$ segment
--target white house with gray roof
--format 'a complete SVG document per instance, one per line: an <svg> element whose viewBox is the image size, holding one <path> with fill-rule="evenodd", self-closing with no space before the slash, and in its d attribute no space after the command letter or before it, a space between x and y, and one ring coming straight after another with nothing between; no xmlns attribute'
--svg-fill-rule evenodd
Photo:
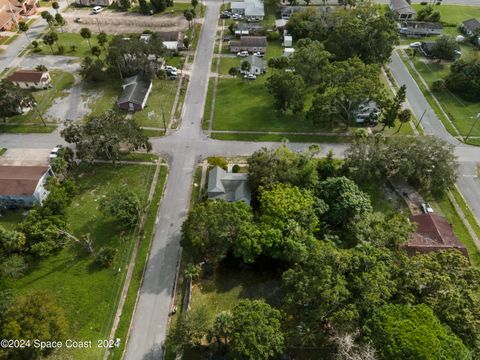
<svg viewBox="0 0 480 360"><path fill-rule="evenodd" d="M389 8L395 15L398 20L411 20L415 18L416 16L416 12L410 4L405 0L390 0Z"/></svg>
<svg viewBox="0 0 480 360"><path fill-rule="evenodd" d="M217 166L210 171L208 181L208 199L221 199L230 202L243 201L247 204L250 204L251 198L251 192L248 183L248 174L242 173L234 173L228 172Z"/></svg>
<svg viewBox="0 0 480 360"><path fill-rule="evenodd" d="M233 14L244 15L246 19L263 20L265 14L263 1L259 0L245 0L243 1L237 1L231 2L231 10Z"/></svg>

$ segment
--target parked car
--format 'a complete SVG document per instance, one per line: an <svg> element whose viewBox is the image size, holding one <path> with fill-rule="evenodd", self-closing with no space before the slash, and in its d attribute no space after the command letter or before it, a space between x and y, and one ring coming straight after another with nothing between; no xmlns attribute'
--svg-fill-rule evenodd
<svg viewBox="0 0 480 360"><path fill-rule="evenodd" d="M244 75L244 79L249 80L254 80L256 79L256 75L249 73Z"/></svg>
<svg viewBox="0 0 480 360"><path fill-rule="evenodd" d="M259 57L264 57L264 54L260 52L256 52L252 54L256 56Z"/></svg>
<svg viewBox="0 0 480 360"><path fill-rule="evenodd" d="M166 72L167 71L174 71L176 72L177 70L178 69L173 66L167 65L165 67Z"/></svg>
<svg viewBox="0 0 480 360"><path fill-rule="evenodd" d="M431 213L435 212L434 211L432 207L431 207L429 203L422 203L421 206L422 212L426 214Z"/></svg>
<svg viewBox="0 0 480 360"><path fill-rule="evenodd" d="M51 151L49 155L49 159L50 161L58 157L58 151L60 150L60 146L55 146L57 147L54 147Z"/></svg>
<svg viewBox="0 0 480 360"><path fill-rule="evenodd" d="M170 70L172 69L168 70L167 68L166 73L169 78L171 77L175 77L176 79L177 75L177 70Z"/></svg>
<svg viewBox="0 0 480 360"><path fill-rule="evenodd" d="M420 48L422 43L420 42L412 42L414 43L410 43L409 46L409 47L413 49Z"/></svg>
<svg viewBox="0 0 480 360"><path fill-rule="evenodd" d="M96 14L101 13L99 12L103 11L103 8L100 6L96 6L92 8L93 13Z"/></svg>
<svg viewBox="0 0 480 360"><path fill-rule="evenodd" d="M82 21L80 17L76 17L74 20L74 22L78 23L82 23Z"/></svg>
<svg viewBox="0 0 480 360"><path fill-rule="evenodd" d="M240 57L245 57L249 56L249 55L248 51L241 51L237 53L237 56Z"/></svg>

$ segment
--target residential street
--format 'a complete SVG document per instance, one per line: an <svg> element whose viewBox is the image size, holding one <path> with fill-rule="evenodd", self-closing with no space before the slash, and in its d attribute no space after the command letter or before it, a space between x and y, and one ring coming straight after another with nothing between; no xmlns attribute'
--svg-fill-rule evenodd
<svg viewBox="0 0 480 360"><path fill-rule="evenodd" d="M161 359L162 345L165 338L179 253L180 228L188 210L194 168L198 161L212 155L232 156L237 155L248 155L262 147L280 146L280 143L261 142L223 141L209 139L201 130L201 122L212 58L220 1L208 1L205 21L199 41L184 105L184 111L180 128L170 136L152 139L153 149L168 159L170 167L169 174L152 245L135 313L132 321L130 335L124 359L133 360ZM426 109L422 123L427 133L435 135L456 145L456 153L461 163L458 185L478 219L480 216L480 185L476 176L476 163L480 156L480 148L461 144L448 133L436 116L413 79L395 52L392 57L391 70L399 84L407 84L407 100L418 119ZM57 132L50 134L28 134L22 135L0 134L0 147L11 148L51 148L58 144L64 143ZM0 55L0 69L8 65L25 44L26 38L22 35L6 52ZM321 144L324 155L332 148L337 156L342 156L348 145L342 144ZM473 3L480 5L480 0L444 0L444 4ZM288 146L295 150L306 149L310 144L292 144ZM39 21L35 27L39 32L43 27L43 21Z"/></svg>
<svg viewBox="0 0 480 360"><path fill-rule="evenodd" d="M441 4L448 5L455 5L474 6L479 6L480 4L480 0L443 0ZM388 4L391 0L375 0L375 2L384 4ZM428 0L412 0L413 5L414 4L418 4Z"/></svg>

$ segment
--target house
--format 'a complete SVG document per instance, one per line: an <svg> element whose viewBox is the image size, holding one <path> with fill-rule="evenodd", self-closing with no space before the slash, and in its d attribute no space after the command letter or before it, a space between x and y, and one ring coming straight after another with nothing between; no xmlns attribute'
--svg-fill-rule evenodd
<svg viewBox="0 0 480 360"><path fill-rule="evenodd" d="M17 70L10 76L7 79L16 85L22 88L29 89L45 89L51 86L51 78L48 71L26 70Z"/></svg>
<svg viewBox="0 0 480 360"><path fill-rule="evenodd" d="M229 45L231 52L236 53L241 51L256 52L265 53L267 46L267 38L264 36L241 36L239 41L231 41Z"/></svg>
<svg viewBox="0 0 480 360"><path fill-rule="evenodd" d="M50 168L47 166L9 166L5 165L0 167L0 206L5 208L26 207L31 207L37 203L41 204L49 192L45 188L45 184L48 177L52 175Z"/></svg>
<svg viewBox="0 0 480 360"><path fill-rule="evenodd" d="M399 33L402 35L415 37L426 36L440 35L443 31L443 27L440 23L422 22L410 21L406 21L399 24Z"/></svg>
<svg viewBox="0 0 480 360"><path fill-rule="evenodd" d="M208 181L208 198L213 199L221 199L230 202L243 201L247 204L250 204L251 198L251 192L248 183L248 174L242 173L234 173L228 172L217 166L210 171Z"/></svg>
<svg viewBox="0 0 480 360"><path fill-rule="evenodd" d="M162 41L165 47L169 50L176 52L185 49L184 42L184 38L185 36L183 32L177 31L169 31L167 32L158 32L157 34Z"/></svg>
<svg viewBox="0 0 480 360"><path fill-rule="evenodd" d="M262 24L258 23L239 23L234 26L235 35L238 36L244 36L252 35L260 33L263 29L263 28Z"/></svg>
<svg viewBox="0 0 480 360"><path fill-rule="evenodd" d="M250 70L248 71L242 71L240 72L246 74L248 73L257 75L261 75L265 73L265 69L264 62L262 58L254 55L250 55L246 61L248 61L250 65Z"/></svg>
<svg viewBox="0 0 480 360"><path fill-rule="evenodd" d="M242 15L248 20L263 20L264 16L265 16L264 5L262 0L245 0L243 1L237 1L231 2L231 10L233 14L237 14Z"/></svg>
<svg viewBox="0 0 480 360"><path fill-rule="evenodd" d="M295 50L294 48L284 48L283 56L288 57L292 56L294 54Z"/></svg>
<svg viewBox="0 0 480 360"><path fill-rule="evenodd" d="M123 91L119 98L117 102L118 107L124 110L131 111L131 112L136 111L143 110L146 104L147 100L152 88L152 82L149 80L139 75L138 75L127 78L122 85Z"/></svg>
<svg viewBox="0 0 480 360"><path fill-rule="evenodd" d="M472 18L463 22L460 26L460 30L469 38L474 40L471 42L473 42L478 46L480 46L480 39L478 35L479 33L480 35L480 22L476 19Z"/></svg>
<svg viewBox="0 0 480 360"><path fill-rule="evenodd" d="M419 253L428 253L434 251L456 249L461 252L464 256L468 258L468 251L455 235L451 226L444 217L431 213L427 213L425 214L415 215L410 217L410 221L416 223L417 227L416 231L412 236L410 241L403 246L409 256L412 256Z"/></svg>
<svg viewBox="0 0 480 360"><path fill-rule="evenodd" d="M287 35L283 37L285 38L284 39L282 45L282 46L287 47L292 47L293 41L293 40L292 36Z"/></svg>
<svg viewBox="0 0 480 360"><path fill-rule="evenodd" d="M288 20L293 14L307 11L307 9L310 11L316 11L318 15L322 15L326 14L331 13L335 11L335 7L331 6L300 6L296 5L298 6L283 6L280 10L280 16L282 20Z"/></svg>
<svg viewBox="0 0 480 360"><path fill-rule="evenodd" d="M283 32L286 27L288 20L286 19L276 19L275 22L275 27L280 33L284 33Z"/></svg>
<svg viewBox="0 0 480 360"><path fill-rule="evenodd" d="M17 1L5 0L0 0L0 31L10 31L14 29L16 25L21 19L21 13L23 9L21 3L17 3Z"/></svg>
<svg viewBox="0 0 480 360"><path fill-rule="evenodd" d="M102 6L107 7L111 5L116 1L113 0L75 0L75 4L77 5L84 6Z"/></svg>
<svg viewBox="0 0 480 360"><path fill-rule="evenodd" d="M416 16L416 12L409 3L405 0L390 0L389 8L393 13L398 20L411 20L415 18Z"/></svg>

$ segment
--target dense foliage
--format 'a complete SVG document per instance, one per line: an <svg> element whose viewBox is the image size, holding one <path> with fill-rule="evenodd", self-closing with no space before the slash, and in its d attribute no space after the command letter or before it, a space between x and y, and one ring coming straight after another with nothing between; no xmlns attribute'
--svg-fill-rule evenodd
<svg viewBox="0 0 480 360"><path fill-rule="evenodd" d="M446 86L453 92L468 101L480 101L480 57L476 56L471 56L473 57L462 58L456 61L451 65L450 72L445 79Z"/></svg>

